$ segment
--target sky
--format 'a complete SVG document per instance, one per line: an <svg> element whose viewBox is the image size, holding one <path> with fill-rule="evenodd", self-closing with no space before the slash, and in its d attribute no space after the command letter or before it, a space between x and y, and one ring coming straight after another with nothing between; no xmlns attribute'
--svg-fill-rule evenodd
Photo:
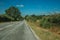
<svg viewBox="0 0 60 40"><path fill-rule="evenodd" d="M17 8L21 11L22 15L26 16L24 15L30 15L34 14L38 15L51 14L53 12L60 12L60 0L0 0L0 14L4 14L6 9L7 9L12 6L18 7Z"/></svg>

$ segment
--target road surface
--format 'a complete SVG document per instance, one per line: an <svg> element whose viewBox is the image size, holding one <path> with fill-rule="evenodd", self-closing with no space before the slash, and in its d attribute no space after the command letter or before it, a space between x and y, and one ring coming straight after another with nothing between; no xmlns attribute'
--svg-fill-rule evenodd
<svg viewBox="0 0 60 40"><path fill-rule="evenodd" d="M25 22L26 21L20 21L18 22L10 22L4 23L0 23L0 40L37 40L35 36L33 34L28 26Z"/></svg>

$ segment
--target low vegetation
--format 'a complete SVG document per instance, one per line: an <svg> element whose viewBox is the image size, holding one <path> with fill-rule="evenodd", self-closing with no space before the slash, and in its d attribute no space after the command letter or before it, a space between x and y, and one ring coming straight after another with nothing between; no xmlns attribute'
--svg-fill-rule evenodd
<svg viewBox="0 0 60 40"><path fill-rule="evenodd" d="M52 29L54 33L55 32L59 34L60 34L60 29L59 31L60 27L60 14L56 13L58 14L45 15L35 16L37 15L32 15L28 16L28 15L24 18L28 21L34 22L38 22L36 23L41 27L46 29L50 29L52 32Z"/></svg>

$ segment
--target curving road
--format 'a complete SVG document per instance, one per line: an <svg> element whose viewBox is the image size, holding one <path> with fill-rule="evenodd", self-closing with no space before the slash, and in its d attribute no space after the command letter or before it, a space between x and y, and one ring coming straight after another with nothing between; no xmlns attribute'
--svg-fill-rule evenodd
<svg viewBox="0 0 60 40"><path fill-rule="evenodd" d="M0 40L37 40L35 36L33 34L28 26L25 22L26 21L20 21L18 22L10 22L4 23L0 23Z"/></svg>

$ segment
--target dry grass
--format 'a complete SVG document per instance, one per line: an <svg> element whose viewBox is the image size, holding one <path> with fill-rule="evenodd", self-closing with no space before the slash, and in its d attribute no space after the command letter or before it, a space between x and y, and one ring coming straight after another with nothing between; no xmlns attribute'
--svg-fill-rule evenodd
<svg viewBox="0 0 60 40"><path fill-rule="evenodd" d="M39 27L35 24L31 22L28 22L28 23L35 32L39 37L40 39L45 40L60 40L60 36L47 30Z"/></svg>

